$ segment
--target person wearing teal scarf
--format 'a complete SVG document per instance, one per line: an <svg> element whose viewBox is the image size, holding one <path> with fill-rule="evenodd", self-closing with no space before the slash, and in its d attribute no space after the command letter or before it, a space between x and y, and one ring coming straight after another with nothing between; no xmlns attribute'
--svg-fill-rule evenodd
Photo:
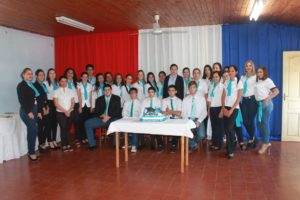
<svg viewBox="0 0 300 200"><path fill-rule="evenodd" d="M166 77L166 73L164 71L160 71L158 75L159 79L158 87L159 93L158 97L163 98L164 90L164 82Z"/></svg>
<svg viewBox="0 0 300 200"><path fill-rule="evenodd" d="M182 71L184 83L184 95L185 97L188 93L188 86L191 80L192 80L190 76L190 69L187 67L185 67Z"/></svg>
<svg viewBox="0 0 300 200"><path fill-rule="evenodd" d="M159 90L157 86L154 74L151 72L150 71L147 75L147 80L148 88L151 87L153 87L155 90L156 97L159 97Z"/></svg>
<svg viewBox="0 0 300 200"><path fill-rule="evenodd" d="M274 108L272 100L274 98L279 94L279 90L278 89L274 83L268 76L267 69L263 66L258 68L256 72L257 80L254 90L255 98L258 104L257 125L259 132L262 137L262 143L263 143L258 152L259 154L263 154L271 147L270 138L270 120L271 114Z"/></svg>
<svg viewBox="0 0 300 200"><path fill-rule="evenodd" d="M230 79L225 82L224 94L226 95L222 95L222 112L224 116L224 124L226 136L227 140L226 139L227 145L227 155L228 159L232 159L234 156L234 152L235 136L236 132L235 131L236 119L238 115L239 107L240 100L242 95L242 87L238 79L238 71L236 66L232 65L229 68L229 78Z"/></svg>
<svg viewBox="0 0 300 200"><path fill-rule="evenodd" d="M255 129L256 131L254 120L255 122L255 117L257 113L258 104L257 103L255 99L254 92L254 88L256 81L255 68L254 64L252 60L249 60L245 62L244 69L244 73L242 77L241 76L241 80L243 84L243 93L241 106L241 110L243 119L243 123L245 127L246 130L245 135L248 136L247 148L250 149L255 149L256 147L257 140L255 136Z"/></svg>

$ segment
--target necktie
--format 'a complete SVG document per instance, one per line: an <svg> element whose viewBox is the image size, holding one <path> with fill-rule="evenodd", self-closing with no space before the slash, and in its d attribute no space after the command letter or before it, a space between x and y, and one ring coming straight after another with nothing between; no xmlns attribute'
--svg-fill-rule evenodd
<svg viewBox="0 0 300 200"><path fill-rule="evenodd" d="M35 98L36 97L40 96L40 94L33 84L32 82L28 82L29 87L30 87L34 90L35 94Z"/></svg>
<svg viewBox="0 0 300 200"><path fill-rule="evenodd" d="M248 83L247 84L249 77L250 76L246 76L246 79L243 86L243 95L245 95L247 91Z"/></svg>
<svg viewBox="0 0 300 200"><path fill-rule="evenodd" d="M87 82L86 84L82 84L84 89L84 99L87 100L88 98L87 86Z"/></svg>
<svg viewBox="0 0 300 200"><path fill-rule="evenodd" d="M197 82L197 91L201 90L200 89L200 83L201 83L199 79Z"/></svg>
<svg viewBox="0 0 300 200"><path fill-rule="evenodd" d="M146 91L145 90L145 85L143 81L139 81L139 85L140 83L143 87L143 93L144 95Z"/></svg>
<svg viewBox="0 0 300 200"><path fill-rule="evenodd" d="M129 92L130 88L131 90L131 85L126 84L127 90L129 94Z"/></svg>
<svg viewBox="0 0 300 200"><path fill-rule="evenodd" d="M192 100L191 114L191 118L193 121L196 117L196 105L195 98L193 95Z"/></svg>
<svg viewBox="0 0 300 200"><path fill-rule="evenodd" d="M68 88L72 90L73 85L72 81L69 81L68 84Z"/></svg>
<svg viewBox="0 0 300 200"><path fill-rule="evenodd" d="M159 93L157 85L154 83L153 86L155 89L156 95L158 98L159 94Z"/></svg>
<svg viewBox="0 0 300 200"><path fill-rule="evenodd" d="M53 81L52 84L54 90L58 89L58 85L56 81Z"/></svg>
<svg viewBox="0 0 300 200"><path fill-rule="evenodd" d="M110 97L105 97L106 106L105 111L105 115L109 114L108 113L108 111L109 105Z"/></svg>
<svg viewBox="0 0 300 200"><path fill-rule="evenodd" d="M99 90L101 90L101 96L104 95L104 84L100 84Z"/></svg>
<svg viewBox="0 0 300 200"><path fill-rule="evenodd" d="M134 105L134 100L132 100L130 112L130 117L133 117Z"/></svg>
<svg viewBox="0 0 300 200"><path fill-rule="evenodd" d="M164 83L165 82L161 82L161 87L160 96L163 97Z"/></svg>
<svg viewBox="0 0 300 200"><path fill-rule="evenodd" d="M190 81L189 77L188 79L185 79L184 82L186 87L187 87Z"/></svg>
<svg viewBox="0 0 300 200"><path fill-rule="evenodd" d="M171 110L174 111L174 107L173 100L171 97L170 102L171 106Z"/></svg>
<svg viewBox="0 0 300 200"><path fill-rule="evenodd" d="M121 90L122 85L120 83L118 86L120 90L120 97L122 97L122 88Z"/></svg>
<svg viewBox="0 0 300 200"><path fill-rule="evenodd" d="M227 96L231 96L232 90L232 81L234 80L229 80L229 82L227 88Z"/></svg>
<svg viewBox="0 0 300 200"><path fill-rule="evenodd" d="M240 108L238 111L238 114L236 118L236 127L241 127L243 120L241 110Z"/></svg>
<svg viewBox="0 0 300 200"><path fill-rule="evenodd" d="M214 97L214 91L218 84L214 84L213 87L213 88L210 94L210 97Z"/></svg>
<svg viewBox="0 0 300 200"><path fill-rule="evenodd" d="M258 103L258 121L261 122L262 121L263 109L263 103L264 102L260 101Z"/></svg>
<svg viewBox="0 0 300 200"><path fill-rule="evenodd" d="M150 106L152 109L153 105L153 101L151 97L150 102Z"/></svg>
<svg viewBox="0 0 300 200"><path fill-rule="evenodd" d="M41 86L46 94L49 94L49 92L47 88L43 82L39 82Z"/></svg>

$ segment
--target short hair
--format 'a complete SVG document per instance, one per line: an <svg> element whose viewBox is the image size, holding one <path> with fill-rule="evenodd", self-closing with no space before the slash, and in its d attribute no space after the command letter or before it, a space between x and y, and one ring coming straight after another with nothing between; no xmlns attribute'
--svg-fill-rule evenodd
<svg viewBox="0 0 300 200"><path fill-rule="evenodd" d="M195 71L199 71L201 75L201 71L200 68L197 67L193 69L193 73L194 75Z"/></svg>
<svg viewBox="0 0 300 200"><path fill-rule="evenodd" d="M61 79L66 79L67 81L67 77L63 75L59 77L59 81L63 80Z"/></svg>
<svg viewBox="0 0 300 200"><path fill-rule="evenodd" d="M194 81L190 81L188 85L188 89L189 88L194 85L197 87L197 83Z"/></svg>
<svg viewBox="0 0 300 200"><path fill-rule="evenodd" d="M183 71L188 70L190 73L190 68L188 67L184 67L186 68L183 68L182 72L185 72Z"/></svg>
<svg viewBox="0 0 300 200"><path fill-rule="evenodd" d="M130 77L128 76L134 77L130 74L128 74L124 77L126 78Z"/></svg>
<svg viewBox="0 0 300 200"><path fill-rule="evenodd" d="M155 93L156 91L154 87L149 87L148 89L148 93L150 90L153 90Z"/></svg>
<svg viewBox="0 0 300 200"><path fill-rule="evenodd" d="M170 66L170 70L172 67L176 67L178 70L178 68L177 64L171 64Z"/></svg>
<svg viewBox="0 0 300 200"><path fill-rule="evenodd" d="M28 67L27 67L23 69L21 73L21 78L24 79L24 74L28 72L26 71L31 71L32 73L32 69Z"/></svg>
<svg viewBox="0 0 300 200"><path fill-rule="evenodd" d="M107 88L113 89L112 88L110 84L105 84L104 87L104 89Z"/></svg>
<svg viewBox="0 0 300 200"><path fill-rule="evenodd" d="M160 71L158 75L164 74L162 75L166 76L166 72L164 71Z"/></svg>
<svg viewBox="0 0 300 200"><path fill-rule="evenodd" d="M81 78L83 75L87 75L88 77L88 73L86 72L82 72L81 74Z"/></svg>
<svg viewBox="0 0 300 200"><path fill-rule="evenodd" d="M138 92L137 88L133 87L131 89L130 87L129 93L130 93L134 91L137 93L138 93Z"/></svg>
<svg viewBox="0 0 300 200"><path fill-rule="evenodd" d="M177 90L175 85L169 85L168 87L168 91L170 88L175 88L173 89Z"/></svg>
<svg viewBox="0 0 300 200"><path fill-rule="evenodd" d="M94 71L94 65L90 64L87 64L85 68L87 70L89 69L87 68L92 68Z"/></svg>
<svg viewBox="0 0 300 200"><path fill-rule="evenodd" d="M39 73L44 73L45 75L45 73L42 69L37 69L35 72L35 74L37 77Z"/></svg>
<svg viewBox="0 0 300 200"><path fill-rule="evenodd" d="M261 65L256 69L256 73L260 68L263 72L263 76L262 80L265 80L269 77L268 74L267 68L263 65ZM258 81L258 75L256 78L256 81Z"/></svg>

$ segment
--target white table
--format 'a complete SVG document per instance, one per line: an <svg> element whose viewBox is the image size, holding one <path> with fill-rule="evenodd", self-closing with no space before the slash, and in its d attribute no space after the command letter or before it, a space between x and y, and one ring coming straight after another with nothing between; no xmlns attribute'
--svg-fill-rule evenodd
<svg viewBox="0 0 300 200"><path fill-rule="evenodd" d="M184 171L184 162L187 167L189 161L188 160L188 138L193 138L193 134L190 130L196 127L194 122L190 120L182 119L169 119L163 122L141 122L137 119L129 118L125 118L118 120L111 123L108 129L107 134L115 133L116 141L116 167L119 168L119 132L125 132L125 162L128 162L128 133L145 134L157 135L170 136L181 136L181 161L180 165L181 173L185 172Z"/></svg>
<svg viewBox="0 0 300 200"><path fill-rule="evenodd" d="M25 125L22 121L17 113L11 113L9 114L1 114L0 117L0 165L4 161L10 160L12 159L19 158L27 153L27 130Z"/></svg>

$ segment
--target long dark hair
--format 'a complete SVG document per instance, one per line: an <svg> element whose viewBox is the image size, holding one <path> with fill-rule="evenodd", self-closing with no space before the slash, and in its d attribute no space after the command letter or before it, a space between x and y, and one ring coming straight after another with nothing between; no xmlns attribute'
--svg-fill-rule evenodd
<svg viewBox="0 0 300 200"><path fill-rule="evenodd" d="M54 71L55 73L55 69L54 68L50 68L49 70L48 68L46 80L47 81L49 86L51 86L52 83L49 76L50 71ZM57 80L55 77L54 81L57 82Z"/></svg>
<svg viewBox="0 0 300 200"><path fill-rule="evenodd" d="M107 83L107 76L110 75L112 76L110 77L113 77L111 72L106 72L104 75L104 82Z"/></svg>
<svg viewBox="0 0 300 200"><path fill-rule="evenodd" d="M150 86L155 88L157 89L158 92L159 90L157 86L157 83L156 82L154 73L150 72L147 74L147 83L151 85ZM155 87L154 87L150 81L149 80L149 76L151 76L152 75L154 79L153 83L154 82L155 83Z"/></svg>
<svg viewBox="0 0 300 200"><path fill-rule="evenodd" d="M38 82L38 78L37 78L39 74L40 73L44 73L45 75L45 73L42 69L38 69L35 71L36 81L37 82Z"/></svg>
<svg viewBox="0 0 300 200"><path fill-rule="evenodd" d="M221 73L222 71L222 67L221 63L217 62L216 61L213 65L213 69L215 65L219 66Z"/></svg>
<svg viewBox="0 0 300 200"><path fill-rule="evenodd" d="M104 75L102 73L98 73L96 76L95 88L94 89L96 92L99 88L100 86L100 84L98 80L99 76L102 76L104 79ZM104 85L105 83L105 79L103 83Z"/></svg>
<svg viewBox="0 0 300 200"><path fill-rule="evenodd" d="M238 70L237 66L233 65L231 65L227 68L229 69L231 68L235 68L234 69L236 72L237 83L238 83L240 79L238 74Z"/></svg>
<svg viewBox="0 0 300 200"><path fill-rule="evenodd" d="M263 65L260 65L256 70L256 72L261 69L263 72L263 76L262 80L265 80L269 77L268 74L267 68ZM258 76L256 76L256 83L259 79Z"/></svg>
<svg viewBox="0 0 300 200"><path fill-rule="evenodd" d="M77 87L77 76L75 71L74 68L70 67L66 69L64 73L64 76L67 77L67 72L71 70L73 73L73 80L72 81L76 89Z"/></svg>
<svg viewBox="0 0 300 200"><path fill-rule="evenodd" d="M207 68L209 69L210 73L210 77L208 77L209 81L210 80L212 79L212 69L210 65L205 65L203 70L203 74L202 78L205 79L207 78L206 72L205 74L205 72Z"/></svg>

